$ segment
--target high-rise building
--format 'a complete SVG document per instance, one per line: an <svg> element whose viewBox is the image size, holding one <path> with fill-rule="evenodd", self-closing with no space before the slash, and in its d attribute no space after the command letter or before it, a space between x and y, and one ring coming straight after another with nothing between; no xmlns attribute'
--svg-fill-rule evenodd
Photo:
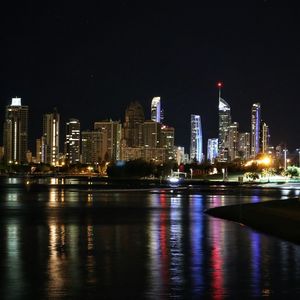
<svg viewBox="0 0 300 300"><path fill-rule="evenodd" d="M80 162L80 124L79 120L72 118L66 123L66 128L65 149L65 162L68 164L75 164Z"/></svg>
<svg viewBox="0 0 300 300"><path fill-rule="evenodd" d="M256 156L260 151L260 136L261 116L261 108L260 103L255 103L252 105L251 116L251 157L255 158Z"/></svg>
<svg viewBox="0 0 300 300"><path fill-rule="evenodd" d="M238 131L238 124L237 122L233 122L228 128L228 152L229 160L232 161L238 158L239 157L238 152L238 138L239 140Z"/></svg>
<svg viewBox="0 0 300 300"><path fill-rule="evenodd" d="M264 122L263 121L261 128L261 132L262 136L261 141L261 152L264 153L268 153L269 149L269 141L270 137L269 133L269 129L268 125Z"/></svg>
<svg viewBox="0 0 300 300"><path fill-rule="evenodd" d="M161 147L165 148L166 150L166 158L170 160L175 158L174 144L175 132L174 128L169 126L163 125L161 128Z"/></svg>
<svg viewBox="0 0 300 300"><path fill-rule="evenodd" d="M39 138L41 139L36 139L36 156L35 154L36 159L36 163L41 163L43 161L42 156L43 150L42 152L43 147L42 146L42 139L44 138Z"/></svg>
<svg viewBox="0 0 300 300"><path fill-rule="evenodd" d="M43 160L42 162L55 166L59 164L59 135L60 117L59 113L55 109L53 113L50 113L44 114L43 119L43 136L44 140L43 155L42 153Z"/></svg>
<svg viewBox="0 0 300 300"><path fill-rule="evenodd" d="M151 106L151 120L156 122L161 123L161 98L159 97L155 97L152 99Z"/></svg>
<svg viewBox="0 0 300 300"><path fill-rule="evenodd" d="M186 160L186 156L184 147L180 146L175 146L175 154L176 160L178 165L188 163L188 158ZM188 156L188 154L186 155Z"/></svg>
<svg viewBox="0 0 300 300"><path fill-rule="evenodd" d="M218 156L218 138L210 138L212 139L208 139L207 146L207 159L212 165L215 161L215 160Z"/></svg>
<svg viewBox="0 0 300 300"><path fill-rule="evenodd" d="M95 131L99 131L101 135L100 136L101 141L100 144L100 153L101 161L115 161L120 159L121 134L122 130L121 125L119 121L115 121L109 120L107 121L95 122L94 125L94 129Z"/></svg>
<svg viewBox="0 0 300 300"><path fill-rule="evenodd" d="M94 164L101 163L102 160L101 155L101 132L99 131L82 131L81 134L81 162L84 164Z"/></svg>
<svg viewBox="0 0 300 300"><path fill-rule="evenodd" d="M6 106L4 126L3 136L4 156L4 161L7 163L21 164L27 162L26 153L27 153L28 135L28 106L21 105L21 98L12 98L11 105Z"/></svg>
<svg viewBox="0 0 300 300"><path fill-rule="evenodd" d="M239 138L238 147L239 155L241 159L248 160L250 157L250 149L251 151L250 142L250 133L248 132L242 132L244 133L239 133Z"/></svg>
<svg viewBox="0 0 300 300"><path fill-rule="evenodd" d="M161 145L161 124L151 120L147 121L145 121L141 126L142 138L141 142L141 146L151 148L159 148Z"/></svg>
<svg viewBox="0 0 300 300"><path fill-rule="evenodd" d="M136 147L140 146L141 142L141 125L144 121L145 120L143 108L139 102L135 101L136 102L131 102L127 108L125 114L124 130L124 134L123 136L125 140L127 148L128 147Z"/></svg>
<svg viewBox="0 0 300 300"><path fill-rule="evenodd" d="M218 106L219 112L219 129L218 144L219 142L218 149L218 160L224 162L228 161L228 147L229 149L228 140L228 129L231 124L231 111L230 107L226 101L220 97L220 93L219 96L219 108Z"/></svg>
<svg viewBox="0 0 300 300"><path fill-rule="evenodd" d="M0 146L0 162L2 162L4 157L4 147L2 146Z"/></svg>
<svg viewBox="0 0 300 300"><path fill-rule="evenodd" d="M196 115L192 114L191 117L191 137L190 154L190 158L191 160L195 160L198 162L202 162L203 156L202 136L201 118L200 115Z"/></svg>

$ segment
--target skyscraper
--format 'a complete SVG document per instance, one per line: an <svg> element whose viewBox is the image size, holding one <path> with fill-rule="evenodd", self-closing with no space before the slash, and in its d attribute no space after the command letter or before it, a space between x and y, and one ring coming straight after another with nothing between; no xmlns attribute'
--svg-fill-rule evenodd
<svg viewBox="0 0 300 300"><path fill-rule="evenodd" d="M269 144L269 140L270 136L269 133L269 129L268 125L264 122L263 121L261 128L262 137L261 140L261 151L262 153L266 153L268 152Z"/></svg>
<svg viewBox="0 0 300 300"><path fill-rule="evenodd" d="M101 159L102 160L100 151L101 147L101 132L96 130L94 131L82 131L81 134L81 151L82 153L81 162L85 164L92 164L101 163Z"/></svg>
<svg viewBox="0 0 300 300"><path fill-rule="evenodd" d="M121 133L122 129L119 121L106 120L108 121L104 121L96 122L94 124L94 129L95 131L99 131L101 135L100 136L101 141L100 144L100 156L102 161L115 161L120 159Z"/></svg>
<svg viewBox="0 0 300 300"><path fill-rule="evenodd" d="M212 139L208 139L207 148L207 160L212 164L213 164L215 160L218 156L218 139L216 138L210 138Z"/></svg>
<svg viewBox="0 0 300 300"><path fill-rule="evenodd" d="M80 124L79 120L71 118L66 124L66 128L65 149L65 159L66 163L70 164L74 164L79 163L80 159Z"/></svg>
<svg viewBox="0 0 300 300"><path fill-rule="evenodd" d="M228 150L229 160L232 161L239 157L238 152L238 144L239 140L238 131L238 124L237 122L233 122L228 128Z"/></svg>
<svg viewBox="0 0 300 300"><path fill-rule="evenodd" d="M192 114L191 117L191 136L190 155L190 159L193 160L195 159L197 162L201 162L203 158L202 134L201 119L200 115L196 115Z"/></svg>
<svg viewBox="0 0 300 300"><path fill-rule="evenodd" d="M28 106L21 105L21 98L12 98L11 105L6 106L4 126L3 136L4 154L4 161L7 163L13 163L18 164L27 162L26 156L28 140Z"/></svg>
<svg viewBox="0 0 300 300"><path fill-rule="evenodd" d="M224 162L228 161L228 129L231 124L231 111L230 107L227 102L223 99L221 97L221 90L222 84L218 82L219 92L219 107L218 105L219 113L219 131L218 144L219 142L218 149L218 157L219 161L223 161Z"/></svg>
<svg viewBox="0 0 300 300"><path fill-rule="evenodd" d="M147 121L146 121L141 125L142 133L142 139L141 146L151 148L158 148L162 145L160 145L161 141L161 124L151 120Z"/></svg>
<svg viewBox="0 0 300 300"><path fill-rule="evenodd" d="M161 121L161 98L159 97L155 97L152 99L151 106L151 120L160 123Z"/></svg>
<svg viewBox="0 0 300 300"><path fill-rule="evenodd" d="M44 114L43 119L43 135L44 141L43 152L42 156L44 161L42 162L55 166L59 163L59 132L60 120L60 116L56 110L56 108L53 113L50 113Z"/></svg>
<svg viewBox="0 0 300 300"><path fill-rule="evenodd" d="M141 125L144 121L145 120L143 108L139 102L135 101L136 102L131 102L127 108L125 113L124 132L124 138L126 142L126 146L129 147L136 147L140 146L141 142Z"/></svg>
<svg viewBox="0 0 300 300"><path fill-rule="evenodd" d="M166 150L166 158L170 160L175 158L174 144L175 132L174 128L169 126L163 125L161 128L161 147L165 148Z"/></svg>
<svg viewBox="0 0 300 300"><path fill-rule="evenodd" d="M260 136L261 116L261 108L260 103L255 103L252 105L251 116L251 157L255 158L256 156L260 151Z"/></svg>
<svg viewBox="0 0 300 300"><path fill-rule="evenodd" d="M238 146L239 154L242 159L247 160L250 158L250 152L251 148L250 145L250 133L248 132L242 132L244 133L239 133L239 141Z"/></svg>

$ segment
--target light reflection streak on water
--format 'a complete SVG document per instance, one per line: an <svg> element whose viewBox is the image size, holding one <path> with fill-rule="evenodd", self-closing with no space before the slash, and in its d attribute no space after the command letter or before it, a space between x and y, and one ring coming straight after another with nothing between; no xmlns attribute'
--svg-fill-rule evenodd
<svg viewBox="0 0 300 300"><path fill-rule="evenodd" d="M260 259L261 253L261 249L260 245L261 243L260 238L261 240L261 235L258 233L254 232L250 232L251 244L251 253L252 257L251 261L252 277L253 294L256 298L257 297L261 295L260 289L261 273L260 267L261 265L261 257Z"/></svg>
<svg viewBox="0 0 300 300"><path fill-rule="evenodd" d="M57 185L59 181L59 179L57 178L50 178L50 185Z"/></svg>
<svg viewBox="0 0 300 300"><path fill-rule="evenodd" d="M253 195L251 198L251 202L253 203L257 203L261 201L261 198L257 195Z"/></svg>
<svg viewBox="0 0 300 300"><path fill-rule="evenodd" d="M224 295L223 265L224 265L222 250L224 245L224 238L223 234L222 221L212 218L210 225L211 226L212 242L211 260L212 274L211 283L212 291L212 295L213 299L223 299Z"/></svg>
<svg viewBox="0 0 300 300"><path fill-rule="evenodd" d="M7 244L7 252L6 250L7 256L6 269L7 279L7 283L4 287L9 289L10 286L13 286L14 288L12 292L15 298L22 296L23 284L23 277L21 268L20 247L20 226L17 224L11 224L11 223L6 226Z"/></svg>
<svg viewBox="0 0 300 300"><path fill-rule="evenodd" d="M20 182L20 178L18 181L18 178L8 178L8 183L11 184L16 184Z"/></svg>
<svg viewBox="0 0 300 300"><path fill-rule="evenodd" d="M93 193L92 192L88 192L87 197L87 202L89 206L92 206L93 200Z"/></svg>
<svg viewBox="0 0 300 300"><path fill-rule="evenodd" d="M176 292L180 292L183 288L184 282L183 277L183 271L184 253L182 247L182 239L183 235L182 230L182 210L178 208L177 201L173 201L173 207L171 200L170 221L170 280L171 285Z"/></svg>
<svg viewBox="0 0 300 300"><path fill-rule="evenodd" d="M198 297L202 295L204 283L203 278L203 274L201 274L203 266L203 215L202 211L203 211L203 195L193 195L190 200L190 215L191 223L190 232L191 230L190 236L191 250L192 248L191 259L191 263L190 267L192 280L192 286L193 294Z"/></svg>
<svg viewBox="0 0 300 300"><path fill-rule="evenodd" d="M89 283L90 284L96 282L94 273L95 269L95 258L93 254L94 248L94 228L92 225L88 225L87 228L87 246L88 254L86 267L87 275L87 283Z"/></svg>
<svg viewBox="0 0 300 300"><path fill-rule="evenodd" d="M49 225L49 249L48 272L49 276L48 285L48 289L49 293L52 297L57 296L65 289L66 280L65 279L67 276L65 268L66 268L67 261L65 253L65 245L66 241L65 236L65 229L64 225L58 225L53 223Z"/></svg>
<svg viewBox="0 0 300 300"><path fill-rule="evenodd" d="M18 202L19 198L18 200L19 193L16 192L12 192L5 195L7 196L7 201L10 202Z"/></svg>
<svg viewBox="0 0 300 300"><path fill-rule="evenodd" d="M168 243L169 239L168 240L167 215L167 202L165 193L160 195L160 201L161 209L159 224L160 228L159 233L160 231L160 238L159 236L161 253L160 256L160 264L162 267L161 273L163 281L163 286L167 286L169 282L169 247Z"/></svg>
<svg viewBox="0 0 300 300"><path fill-rule="evenodd" d="M162 280L161 282L162 274L162 267L160 261L160 248L161 250L160 243L160 218L161 210L158 214L154 211L150 216L150 221L148 226L149 246L148 245L149 253L149 266L150 282L148 290L148 293L152 295L155 290L157 295L161 295L163 293ZM160 194L152 194L150 204L152 207L154 202L156 208L160 201Z"/></svg>
<svg viewBox="0 0 300 300"><path fill-rule="evenodd" d="M49 207L59 207L60 205L60 203L64 203L65 201L65 191L64 189L60 189L52 187L52 188L49 189Z"/></svg>

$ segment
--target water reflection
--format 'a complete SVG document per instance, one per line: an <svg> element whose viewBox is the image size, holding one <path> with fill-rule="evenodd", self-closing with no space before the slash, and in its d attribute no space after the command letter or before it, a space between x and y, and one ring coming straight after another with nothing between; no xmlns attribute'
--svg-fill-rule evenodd
<svg viewBox="0 0 300 300"><path fill-rule="evenodd" d="M251 262L252 278L253 294L255 297L259 297L261 295L260 291L260 287L261 277L260 279L261 272L260 268L261 264L261 253L260 238L260 234L259 234L255 232L251 232L250 234L251 242L251 256L252 254Z"/></svg>
<svg viewBox="0 0 300 300"><path fill-rule="evenodd" d="M201 296L204 292L203 263L204 265L203 258L203 212L203 204L204 198L200 195L195 195L190 198L190 217L191 221L190 232L191 256L190 268L192 284L193 296Z"/></svg>
<svg viewBox="0 0 300 300"><path fill-rule="evenodd" d="M7 256L6 256L4 268L6 284L4 285L4 289L8 290L12 287L14 287L12 295L17 298L21 296L24 285L24 280L21 266L22 262L21 254L22 254L20 247L21 239L20 225L11 223L6 226L6 252Z"/></svg>
<svg viewBox="0 0 300 300"><path fill-rule="evenodd" d="M245 199L249 202L256 202L266 199L257 193L249 194L244 197L230 195L171 193L100 193L96 191L74 189L70 190L60 187L52 186L47 190L41 190L23 193L14 188L0 195L0 202L25 203L17 207L3 206L0 227L0 286L4 298L19 298L24 295L24 290L30 291L23 297L37 295L41 298L78 298L79 293L86 299L98 296L105 298L184 298L191 299L209 298L213 299L259 297L265 296L274 297L282 294L299 295L300 263L300 252L298 246L261 234L240 225L207 216L203 212L207 207L214 206L238 203ZM39 219L34 215L23 214L24 205L30 203L36 204Z"/></svg>

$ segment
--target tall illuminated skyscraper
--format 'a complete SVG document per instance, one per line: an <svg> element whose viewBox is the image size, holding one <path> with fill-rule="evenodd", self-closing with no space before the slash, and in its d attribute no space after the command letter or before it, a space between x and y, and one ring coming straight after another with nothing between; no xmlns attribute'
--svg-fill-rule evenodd
<svg viewBox="0 0 300 300"><path fill-rule="evenodd" d="M262 147L261 152L263 153L267 153L269 148L269 140L270 138L269 129L268 125L264 122L263 121L261 128L261 135L262 133L261 144Z"/></svg>
<svg viewBox="0 0 300 300"><path fill-rule="evenodd" d="M225 100L221 98L221 93L222 83L218 82L219 94L219 107L218 105L219 113L219 131L218 144L219 142L218 149L218 157L219 161L223 161L224 162L228 161L228 129L231 124L231 110L229 105Z"/></svg>
<svg viewBox="0 0 300 300"><path fill-rule="evenodd" d="M42 156L44 160L43 162L55 166L58 164L59 156L59 132L60 120L60 116L55 109L53 113L44 114L43 119L43 135L44 141L43 152Z"/></svg>
<svg viewBox="0 0 300 300"><path fill-rule="evenodd" d="M28 106L21 105L21 98L12 98L11 105L6 106L4 126L3 134L4 156L4 161L7 163L12 163L16 164L25 163L27 162L26 156L28 140Z"/></svg>
<svg viewBox="0 0 300 300"><path fill-rule="evenodd" d="M203 156L202 134L201 119L200 115L196 115L192 114L191 117L191 136L190 155L190 159L193 160L195 159L198 162L202 162Z"/></svg>
<svg viewBox="0 0 300 300"><path fill-rule="evenodd" d="M260 151L260 137L261 117L261 108L260 103L255 103L252 105L251 114L251 157L255 158L255 157Z"/></svg>
<svg viewBox="0 0 300 300"><path fill-rule="evenodd" d="M163 125L161 128L161 147L165 148L166 150L166 158L170 160L175 158L174 144L175 134L175 130L174 128L169 126Z"/></svg>
<svg viewBox="0 0 300 300"><path fill-rule="evenodd" d="M208 139L207 146L207 159L212 165L215 161L215 160L218 156L218 139L216 138L211 138L213 139Z"/></svg>
<svg viewBox="0 0 300 300"><path fill-rule="evenodd" d="M65 150L65 157L66 163L71 164L75 164L80 162L80 124L79 120L71 118L66 124L66 129Z"/></svg>
<svg viewBox="0 0 300 300"><path fill-rule="evenodd" d="M151 120L157 122L157 123L161 123L161 98L159 97L155 97L152 99L151 106Z"/></svg>
<svg viewBox="0 0 300 300"><path fill-rule="evenodd" d="M228 150L229 160L232 161L238 158L238 144L239 140L238 131L238 124L237 122L233 122L228 128Z"/></svg>
<svg viewBox="0 0 300 300"><path fill-rule="evenodd" d="M250 133L248 132L242 132L244 133L239 133L239 142L238 144L239 154L241 158L241 159L248 160L250 157L250 149L251 151L250 142Z"/></svg>

